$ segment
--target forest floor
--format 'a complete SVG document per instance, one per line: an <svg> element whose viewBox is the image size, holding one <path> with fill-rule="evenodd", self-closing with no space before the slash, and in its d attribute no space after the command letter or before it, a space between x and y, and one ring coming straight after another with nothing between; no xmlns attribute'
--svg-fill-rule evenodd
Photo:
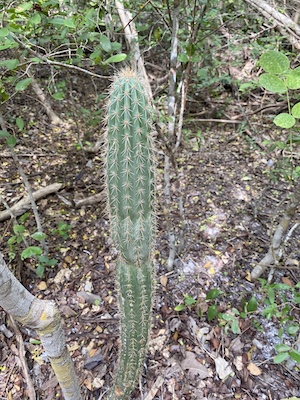
<svg viewBox="0 0 300 400"><path fill-rule="evenodd" d="M274 138L274 128L260 115L252 125L252 132L236 124L206 124L190 118L184 125L184 140L176 155L177 169L171 168L172 206L170 210L171 221L177 236L183 231L182 252L176 255L173 271L167 271L168 247L167 227L164 212L163 152L158 140L158 229L155 255L156 289L152 329L148 355L139 385L131 398L138 400L210 400L214 399L267 400L280 400L294 396L300 398L300 380L297 365L274 363L275 345L283 343L293 346L299 332L293 336L286 333L288 325L299 326L299 305L293 298L300 292L295 286L300 280L299 261L299 228L294 231L286 245L283 260L274 273L273 283L283 283L291 289L279 290L263 281L251 281L250 272L268 250L271 235L286 204L290 189L284 180L271 181L268 161L277 157L275 153L268 154L262 140ZM94 154L84 151L79 143L94 142L100 138L103 128L99 121L92 125L88 108L101 119L101 112L94 108L95 96L91 95L76 91L75 108L63 104L55 110L67 122L65 126L53 127L49 123L41 105L33 102L29 109L27 97L19 97L18 114L25 119L25 129L19 134L16 152L34 190L59 181L64 185L59 192L38 201L38 209L47 238L50 256L58 260L57 266L47 267L43 276L39 279L33 270L34 260L21 261L19 248L11 249L17 256L10 266L28 289L39 298L55 299L63 318L63 326L83 391L83 399L98 399L111 387L119 343L117 298L114 285L115 252L110 236L104 201L88 206L76 206L79 200L103 191L103 170L101 152ZM21 356L16 335L7 315L0 311L0 324L13 333L12 337L5 331L0 333L0 399L26 400L28 392L21 365ZM19 327L25 347L25 356L38 398L44 400L61 399L60 389L34 332ZM22 181L7 148L1 147L2 166L0 172L2 195L11 206L25 194ZM7 262L9 258L8 240L12 235L13 221L7 220L0 224L0 246ZM32 234L36 229L31 211L23 224ZM180 193L183 199L184 215L180 213L178 205ZM254 295L257 306L248 303ZM269 305L272 310L267 316L264 311ZM213 311L218 311L214 319L208 317ZM181 311L174 310L179 305L185 305ZM261 278L267 279L267 272Z"/></svg>

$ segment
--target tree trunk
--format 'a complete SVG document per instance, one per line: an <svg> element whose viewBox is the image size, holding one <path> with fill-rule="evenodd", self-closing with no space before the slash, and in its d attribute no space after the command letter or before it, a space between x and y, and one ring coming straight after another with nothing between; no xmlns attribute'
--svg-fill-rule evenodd
<svg viewBox="0 0 300 400"><path fill-rule="evenodd" d="M43 346L52 366L61 387L65 400L82 400L80 390L73 363L68 350L61 324L61 320L58 309L55 302L51 301L38 299L31 294L15 277L8 268L0 251L0 306L20 323L32 329L36 330L41 340Z"/></svg>

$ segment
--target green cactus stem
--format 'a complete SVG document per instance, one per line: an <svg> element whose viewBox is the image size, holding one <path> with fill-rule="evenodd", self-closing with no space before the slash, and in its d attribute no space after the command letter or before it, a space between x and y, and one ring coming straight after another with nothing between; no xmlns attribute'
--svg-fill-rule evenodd
<svg viewBox="0 0 300 400"><path fill-rule="evenodd" d="M154 169L154 156L152 132L152 113L147 94L141 81L134 71L126 69L117 75L111 89L107 109L106 177L108 200L108 206L113 240L118 251L118 258L116 270L117 287L119 294L119 304L121 323L121 343L118 366L114 386L108 396L109 400L127 400L135 387L145 357L150 328L150 322L153 294L153 262L151 258L155 233L154 190L155 186Z"/></svg>

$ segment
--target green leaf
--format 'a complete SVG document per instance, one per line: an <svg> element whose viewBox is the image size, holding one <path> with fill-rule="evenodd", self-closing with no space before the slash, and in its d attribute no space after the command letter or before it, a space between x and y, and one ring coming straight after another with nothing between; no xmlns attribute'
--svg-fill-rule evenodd
<svg viewBox="0 0 300 400"><path fill-rule="evenodd" d="M285 344L282 343L274 346L275 349L278 353L287 352L292 349L291 348L291 347Z"/></svg>
<svg viewBox="0 0 300 400"><path fill-rule="evenodd" d="M4 60L0 61L0 67L5 67L9 70L13 70L14 69L19 65L19 61L16 59L10 59L8 60Z"/></svg>
<svg viewBox="0 0 300 400"><path fill-rule="evenodd" d="M0 51L3 50L11 48L17 47L18 45L14 40L10 39L6 39L0 46Z"/></svg>
<svg viewBox="0 0 300 400"><path fill-rule="evenodd" d="M284 361L289 358L289 353L281 353L277 355L276 355L273 360L273 361L275 364L279 364L283 362Z"/></svg>
<svg viewBox="0 0 300 400"><path fill-rule="evenodd" d="M293 117L298 118L300 118L300 102L296 103L292 108L292 113Z"/></svg>
<svg viewBox="0 0 300 400"><path fill-rule="evenodd" d="M300 295L299 294L295 294L294 299L293 297L293 302L296 304L300 304Z"/></svg>
<svg viewBox="0 0 300 400"><path fill-rule="evenodd" d="M56 100L62 100L66 97L65 96L64 92L60 91L57 92L53 94L52 93L52 97Z"/></svg>
<svg viewBox="0 0 300 400"><path fill-rule="evenodd" d="M31 82L31 78L26 78L20 81L16 84L15 89L17 91L23 91L28 87Z"/></svg>
<svg viewBox="0 0 300 400"><path fill-rule="evenodd" d="M181 304L177 305L174 309L174 310L180 312L178 311L182 311L185 307L185 305L184 304Z"/></svg>
<svg viewBox="0 0 300 400"><path fill-rule="evenodd" d="M30 61L36 63L40 63L43 61L41 59L37 57L32 57L34 58L30 58Z"/></svg>
<svg viewBox="0 0 300 400"><path fill-rule="evenodd" d="M293 396L293 397L281 399L279 400L300 400L300 398L298 397Z"/></svg>
<svg viewBox="0 0 300 400"><path fill-rule="evenodd" d="M286 78L286 83L289 88L293 90L298 89L300 89L300 67L297 67L288 74Z"/></svg>
<svg viewBox="0 0 300 400"><path fill-rule="evenodd" d="M248 312L252 312L256 311L258 306L256 298L253 295L247 304L247 310Z"/></svg>
<svg viewBox="0 0 300 400"><path fill-rule="evenodd" d="M272 288L268 288L268 298L271 304L274 304L275 300L275 293L273 289Z"/></svg>
<svg viewBox="0 0 300 400"><path fill-rule="evenodd" d="M206 300L211 300L216 298L222 293L224 293L221 290L217 289L213 289L209 291L206 295Z"/></svg>
<svg viewBox="0 0 300 400"><path fill-rule="evenodd" d="M240 329L239 327L238 320L236 319L234 320L233 320L231 325L231 329L234 334L236 334L240 333Z"/></svg>
<svg viewBox="0 0 300 400"><path fill-rule="evenodd" d="M36 246L30 246L23 250L21 254L21 259L23 260L27 258L38 256L42 254L42 249L40 247Z"/></svg>
<svg viewBox="0 0 300 400"><path fill-rule="evenodd" d="M208 321L211 321L212 320L217 316L218 312L217 305L215 304L210 306L209 306L207 311L207 315Z"/></svg>
<svg viewBox="0 0 300 400"><path fill-rule="evenodd" d="M273 93L282 93L286 92L287 88L287 87L283 80L281 79L277 76L273 74L267 73L263 73L259 78L259 82L261 86L270 91Z"/></svg>
<svg viewBox="0 0 300 400"><path fill-rule="evenodd" d="M14 236L16 235L12 236L8 239L7 243L8 245L12 245L16 243L16 236Z"/></svg>
<svg viewBox="0 0 300 400"><path fill-rule="evenodd" d="M102 51L99 49L91 53L89 58L95 63L97 64L98 63L101 61L101 57Z"/></svg>
<svg viewBox="0 0 300 400"><path fill-rule="evenodd" d="M196 300L192 297L188 295L185 295L185 304L188 305L192 305L196 303Z"/></svg>
<svg viewBox="0 0 300 400"><path fill-rule="evenodd" d="M71 28L76 28L76 26L74 22L73 18L65 18L59 17L55 17L48 21L51 23L55 25L60 25L65 26Z"/></svg>
<svg viewBox="0 0 300 400"><path fill-rule="evenodd" d="M34 233L30 236L34 239L38 241L41 241L45 239L46 238L46 234L42 232L41 232L38 231Z"/></svg>
<svg viewBox="0 0 300 400"><path fill-rule="evenodd" d="M281 53L277 51L272 50L265 53L261 56L259 61L262 68L267 72L274 74L279 74L284 72L289 69L290 65L290 63L288 57Z"/></svg>
<svg viewBox="0 0 300 400"><path fill-rule="evenodd" d="M16 235L19 235L24 233L25 229L26 228L22 225L16 224L13 225L13 230Z"/></svg>
<svg viewBox="0 0 300 400"><path fill-rule="evenodd" d="M16 120L16 124L19 129L20 130L22 131L24 127L24 121L21 117L17 117Z"/></svg>
<svg viewBox="0 0 300 400"><path fill-rule="evenodd" d="M7 145L12 148L16 145L17 141L15 137L13 135L9 135L6 139Z"/></svg>
<svg viewBox="0 0 300 400"><path fill-rule="evenodd" d="M40 345L41 343L41 341L37 339L31 338L30 337L29 341L31 344Z"/></svg>
<svg viewBox="0 0 300 400"><path fill-rule="evenodd" d="M288 129L294 126L296 122L295 118L291 115L287 113L281 113L277 115L273 121L275 125L279 126L279 127Z"/></svg>
<svg viewBox="0 0 300 400"><path fill-rule="evenodd" d="M58 260L54 259L49 259L48 257L44 256L39 256L39 262L45 265L49 266L53 266L57 264Z"/></svg>
<svg viewBox="0 0 300 400"><path fill-rule="evenodd" d="M289 351L289 356L294 360L299 363L300 361L300 353L294 349L293 349Z"/></svg>
<svg viewBox="0 0 300 400"><path fill-rule="evenodd" d="M9 137L10 136L9 132L2 130L0 130L0 137Z"/></svg>
<svg viewBox="0 0 300 400"><path fill-rule="evenodd" d="M44 266L40 264L38 264L36 271L37 276L40 278L42 278L44 273Z"/></svg>
<svg viewBox="0 0 300 400"><path fill-rule="evenodd" d="M0 37L5 37L9 35L10 31L5 27L3 28L1 28L0 31Z"/></svg>
<svg viewBox="0 0 300 400"><path fill-rule="evenodd" d="M286 329L288 334L292 336L294 336L299 330L299 325L297 324L291 324L287 326Z"/></svg>
<svg viewBox="0 0 300 400"><path fill-rule="evenodd" d="M22 13L32 8L33 4L33 2L31 1L29 2L25 2L17 7L14 11L16 12L14 13Z"/></svg>
<svg viewBox="0 0 300 400"><path fill-rule="evenodd" d="M32 14L34 15L30 18L30 22L34 25L37 25L41 23L41 17L40 13L36 12L38 13Z"/></svg>
<svg viewBox="0 0 300 400"><path fill-rule="evenodd" d="M111 52L111 43L109 39L106 35L102 34L100 37L100 43L103 50L107 52Z"/></svg>
<svg viewBox="0 0 300 400"><path fill-rule="evenodd" d="M189 60L188 56L184 53L182 53L178 54L178 58L177 56L178 61L185 63L187 63Z"/></svg>
<svg viewBox="0 0 300 400"><path fill-rule="evenodd" d="M104 64L102 65L106 65L112 63L117 63L122 61L126 59L127 57L127 55L123 53L119 53L121 54L114 55L110 57L102 63Z"/></svg>

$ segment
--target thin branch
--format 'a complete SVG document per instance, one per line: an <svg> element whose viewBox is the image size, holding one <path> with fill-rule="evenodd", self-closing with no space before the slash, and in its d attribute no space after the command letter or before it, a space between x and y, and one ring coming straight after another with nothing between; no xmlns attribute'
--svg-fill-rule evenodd
<svg viewBox="0 0 300 400"><path fill-rule="evenodd" d="M17 216L24 214L26 211L30 209L31 205L31 201L29 196L26 196L21 200L17 203L10 207L8 204L9 210L0 211L0 222L5 220L9 218L11 214L12 213L14 217ZM32 193L35 202L36 201L45 197L50 194L54 193L58 191L64 186L60 183L55 183L50 185L49 185L40 189Z"/></svg>
<svg viewBox="0 0 300 400"><path fill-rule="evenodd" d="M151 88L147 74L145 68L143 58L140 51L138 40L138 34L131 14L125 7L121 0L115 0L115 2L120 19L122 23L125 35L125 38L129 48L133 54L133 58L131 63L131 67L135 70L137 70L139 74L143 79L148 93L151 99L153 97Z"/></svg>
<svg viewBox="0 0 300 400"><path fill-rule="evenodd" d="M285 211L279 223L274 232L271 242L270 246L266 255L262 259L255 267L251 273L252 279L256 279L260 277L267 267L273 266L281 260L283 252L282 242L285 235L291 235L291 233L287 233L291 220L293 219L299 206L300 202L300 183L295 188L293 193L292 198L287 206Z"/></svg>
<svg viewBox="0 0 300 400"><path fill-rule="evenodd" d="M38 52L37 52L31 48L29 44L27 45L22 42L15 34L11 33L11 34L16 42L20 44L21 47L27 50L36 57L42 60L43 61L42 63L38 62L31 62L32 65L37 64L39 65L44 64L52 65L70 69L75 70L94 77L101 79L111 79L111 77L109 76L105 76L94 73L86 69L79 67L75 65L72 65L61 62L55 61L49 59L45 56Z"/></svg>

